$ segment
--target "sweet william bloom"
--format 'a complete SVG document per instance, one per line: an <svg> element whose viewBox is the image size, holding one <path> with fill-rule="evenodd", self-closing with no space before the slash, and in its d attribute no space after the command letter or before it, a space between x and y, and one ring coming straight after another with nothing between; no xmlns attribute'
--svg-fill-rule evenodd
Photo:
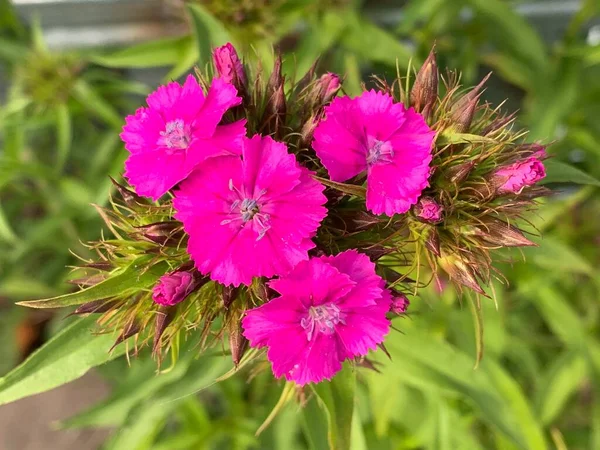
<svg viewBox="0 0 600 450"><path fill-rule="evenodd" d="M312 382L316 383L331 378L341 369L343 361L358 356L363 356L383 341L390 328L390 322L386 317L391 301L390 293L384 288L385 283L375 272L375 266L368 257L352 249L334 256L315 258L298 264L288 276L271 281L269 286L281 295L257 308L247 311L242 323L244 335L253 347L268 347L267 356L271 362L274 375L302 385Z"/></svg>
<svg viewBox="0 0 600 450"><path fill-rule="evenodd" d="M496 171L493 176L493 181L497 188L498 192L507 193L519 193L526 187L534 184L545 177L546 173L543 163L535 157L531 157L524 160L501 168Z"/></svg>
<svg viewBox="0 0 600 450"><path fill-rule="evenodd" d="M416 216L424 222L435 223L439 222L442 219L443 207L430 197L421 197L414 208L414 212Z"/></svg>
<svg viewBox="0 0 600 450"><path fill-rule="evenodd" d="M367 191L366 204L368 209L376 214L385 214L390 216L396 213L404 213L416 202L422 191L428 185L429 165L432 158L432 145L435 133L427 125L423 117L412 109L406 110L402 104L393 102L392 97L384 93L370 90L355 98L337 97L325 110L325 118L321 121L314 134L313 147L333 181L343 182L367 170Z"/></svg>
<svg viewBox="0 0 600 450"><path fill-rule="evenodd" d="M225 81L233 84L236 86L246 86L247 80L245 70L234 47L230 42L220 47L214 49L213 54L213 61L219 77Z"/></svg>
<svg viewBox="0 0 600 450"><path fill-rule="evenodd" d="M162 276L154 287L152 297L155 303L164 306L172 306L181 302L190 294L197 284L194 279L193 275L189 272L185 271L176 271Z"/></svg>
<svg viewBox="0 0 600 450"><path fill-rule="evenodd" d="M315 246L311 239L326 214L324 187L314 179L309 171L298 164L294 156L288 153L285 144L258 135L250 139L244 139L241 158L223 157L209 159L193 174L187 179L175 193L174 205L177 219L183 222L185 231L189 234L188 250L199 271L226 285L249 285L254 277L260 276L269 277L288 273L298 263L309 258L307 251Z"/></svg>
<svg viewBox="0 0 600 450"><path fill-rule="evenodd" d="M241 153L241 141L245 133L245 121L240 121L226 125L219 125L226 111L241 102L233 86L220 79L214 79L206 96L194 76L189 75L183 86L176 82L172 82L160 87L148 96L147 101L148 107L139 108L134 115L127 116L121 137L130 155L125 164L125 176L138 194L149 197L156 200L189 175L201 162L210 157L222 155L233 155Z"/></svg>

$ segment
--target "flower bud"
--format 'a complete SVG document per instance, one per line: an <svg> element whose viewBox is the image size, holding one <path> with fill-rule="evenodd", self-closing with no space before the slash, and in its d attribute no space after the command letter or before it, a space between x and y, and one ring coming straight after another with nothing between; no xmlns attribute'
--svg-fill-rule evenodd
<svg viewBox="0 0 600 450"><path fill-rule="evenodd" d="M123 185L119 183L113 178L109 176L112 183L119 193L121 197L127 206L134 208L141 206L145 206L150 204L148 200L138 195L134 192L127 188Z"/></svg>
<svg viewBox="0 0 600 450"><path fill-rule="evenodd" d="M439 78L438 69L436 61L434 49L432 49L428 57L419 71L417 75L410 94L411 105L427 119L432 111L438 96L438 86Z"/></svg>
<svg viewBox="0 0 600 450"><path fill-rule="evenodd" d="M234 47L230 42L220 47L215 48L213 52L213 62L219 77L225 81L234 85L237 89L239 93L246 93L247 77L244 67Z"/></svg>
<svg viewBox="0 0 600 450"><path fill-rule="evenodd" d="M445 272L449 275L450 279L456 283L467 287L481 294L485 294L479 283L473 269L468 262L463 259L457 254L448 254L442 253L442 257L438 259L439 264Z"/></svg>
<svg viewBox="0 0 600 450"><path fill-rule="evenodd" d="M433 198L429 197L421 197L418 202L413 208L413 211L416 217L420 219L421 221L429 223L437 223L441 221L443 212L443 207L436 202Z"/></svg>
<svg viewBox="0 0 600 450"><path fill-rule="evenodd" d="M184 300L197 286L194 276L189 271L175 271L162 276L154 287L152 297L155 303L165 306L172 306L177 304Z"/></svg>
<svg viewBox="0 0 600 450"><path fill-rule="evenodd" d="M237 297L238 292L239 288L228 286L224 286L222 292L222 298L223 308L228 309L229 307Z"/></svg>
<svg viewBox="0 0 600 450"><path fill-rule="evenodd" d="M460 133L463 133L468 131L471 125L482 92L481 90L491 75L490 73L476 86L473 89L458 100L451 109L450 116L454 130Z"/></svg>
<svg viewBox="0 0 600 450"><path fill-rule="evenodd" d="M103 300L97 300L88 302L81 305L72 313L76 315L98 313L104 313L111 310L114 307L120 303L117 301L108 301L105 299Z"/></svg>
<svg viewBox="0 0 600 450"><path fill-rule="evenodd" d="M511 247L532 246L536 246L536 244L525 237L519 229L503 221L495 219L487 219L482 225L477 227L475 234L487 243L501 247Z"/></svg>
<svg viewBox="0 0 600 450"><path fill-rule="evenodd" d="M231 354L234 365L236 368L238 366L248 346L248 340L243 336L242 332L243 332L240 321L239 320L230 323L229 328L229 341Z"/></svg>
<svg viewBox="0 0 600 450"><path fill-rule="evenodd" d="M519 161L510 165L499 168L492 175L491 181L498 193L520 193L525 187L534 185L535 183L544 178L546 174L543 163L538 159L532 156L523 161Z"/></svg>
<svg viewBox="0 0 600 450"><path fill-rule="evenodd" d="M319 96L322 104L327 103L336 95L341 86L341 81L340 77L336 74L329 72L320 77L318 81L319 91L320 95Z"/></svg>
<svg viewBox="0 0 600 450"><path fill-rule="evenodd" d="M390 312L397 315L401 315L405 314L407 310L410 303L406 295L401 293L393 292L392 295L392 302L390 308Z"/></svg>
<svg viewBox="0 0 600 450"><path fill-rule="evenodd" d="M282 64L281 55L277 55L273 71L269 79L266 93L267 97L267 101L264 113L262 119L262 125L268 134L273 133L277 138L281 138L284 131L283 128L286 120L287 108L284 87L284 78L282 74Z"/></svg>
<svg viewBox="0 0 600 450"><path fill-rule="evenodd" d="M425 245L428 250L439 258L441 256L440 241L439 235L435 227L430 227L430 229L425 240Z"/></svg>
<svg viewBox="0 0 600 450"><path fill-rule="evenodd" d="M476 164L475 161L467 161L467 162L453 166L446 170L445 173L446 178L450 180L450 182L458 184L465 180L469 175Z"/></svg>
<svg viewBox="0 0 600 450"><path fill-rule="evenodd" d="M135 320L131 320L126 324L113 345L109 350L110 352L117 346L129 338L139 333L141 329L140 324Z"/></svg>
<svg viewBox="0 0 600 450"><path fill-rule="evenodd" d="M155 324L155 328L153 340L153 354L160 357L161 339L164 332L167 327L171 322L173 318L173 309L165 306L160 306L156 313Z"/></svg>
<svg viewBox="0 0 600 450"><path fill-rule="evenodd" d="M185 236L182 229L182 223L175 221L168 221L164 222L158 222L143 226L137 227L138 230L141 230L142 234L146 239L163 246L175 247L181 244L182 240Z"/></svg>

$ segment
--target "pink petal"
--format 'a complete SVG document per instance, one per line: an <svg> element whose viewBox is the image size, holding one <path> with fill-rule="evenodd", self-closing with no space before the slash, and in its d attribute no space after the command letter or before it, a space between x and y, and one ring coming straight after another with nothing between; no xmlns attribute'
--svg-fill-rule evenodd
<svg viewBox="0 0 600 450"><path fill-rule="evenodd" d="M237 89L232 85L219 78L214 78L208 91L208 94L202 108L196 118L194 137L206 138L212 135L223 116L231 107L241 104L241 97L237 97Z"/></svg>
<svg viewBox="0 0 600 450"><path fill-rule="evenodd" d="M341 370L342 366L341 362L345 357L345 352L335 335L331 335L319 334L316 338L311 341L306 347L304 352L290 371L284 374L287 380L292 381L301 386L310 383L318 383L326 379L331 380L335 374ZM269 358L271 358L271 353L275 353L272 346L269 351ZM273 367L275 373L275 364Z"/></svg>
<svg viewBox="0 0 600 450"><path fill-rule="evenodd" d="M138 194L144 196L150 197L155 201L187 175L189 172L185 167L185 153L179 153L167 154L159 150L131 154L125 163L125 176Z"/></svg>
<svg viewBox="0 0 600 450"><path fill-rule="evenodd" d="M367 134L381 141L386 141L402 126L405 121L405 112L404 105L400 103L395 103L392 97L385 93L373 90L365 92L356 98L357 106L361 114L361 120L365 125L365 129Z"/></svg>

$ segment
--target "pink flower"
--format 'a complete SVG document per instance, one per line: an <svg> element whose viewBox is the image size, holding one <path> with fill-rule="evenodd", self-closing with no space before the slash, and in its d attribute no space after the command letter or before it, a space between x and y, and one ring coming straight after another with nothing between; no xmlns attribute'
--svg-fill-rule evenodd
<svg viewBox="0 0 600 450"><path fill-rule="evenodd" d="M375 266L368 257L352 249L334 256L315 258L301 263L287 276L270 282L269 286L281 295L257 308L247 311L242 323L243 333L253 347L268 347L267 357L271 361L274 375L278 377L284 376L300 385L330 379L341 369L343 361L358 356L364 356L382 342L390 327L386 314L390 307L391 299L384 282L375 272Z"/></svg>
<svg viewBox="0 0 600 450"><path fill-rule="evenodd" d="M404 213L416 202L422 191L428 184L429 164L432 158L432 144L435 133L427 125L423 117L412 109L406 110L401 103L394 103L391 96L371 90L354 99L347 97L337 97L325 110L326 117L315 130L313 146L317 154L333 181L343 182L367 170L367 191L366 204L368 209L376 214L385 214L390 216L396 213Z"/></svg>
<svg viewBox="0 0 600 450"><path fill-rule="evenodd" d="M121 137L130 155L125 164L126 169L125 176L138 194L150 197L156 200L189 175L201 162L210 157L229 154L239 154L241 150L241 140L245 133L245 121L240 121L226 125L219 125L226 111L241 102L234 87L220 79L214 79L206 97L194 76L189 75L183 86L175 82L160 87L148 96L147 101L148 107L139 108L134 115L127 116Z"/></svg>
<svg viewBox="0 0 600 450"><path fill-rule="evenodd" d="M543 163L535 157L530 157L525 160L517 162L508 166L498 169L493 176L493 181L496 185L499 192L504 192L519 193L526 187L534 184L545 177L546 173Z"/></svg>
<svg viewBox="0 0 600 450"><path fill-rule="evenodd" d="M163 275L153 289L153 295L152 297L155 303L165 306L172 306L181 302L189 295L196 286L193 275L189 272L185 271L177 271Z"/></svg>
<svg viewBox="0 0 600 450"><path fill-rule="evenodd" d="M393 299L390 306L390 312L397 315L401 315L405 314L408 308L410 302L405 294L399 293L395 293L391 295Z"/></svg>
<svg viewBox="0 0 600 450"><path fill-rule="evenodd" d="M247 80L244 66L240 60L236 50L230 42L220 47L214 49L213 54L213 61L217 72L220 78L229 83L233 84L237 87L246 85Z"/></svg>
<svg viewBox="0 0 600 450"><path fill-rule="evenodd" d="M443 207L430 197L421 197L417 203L414 208L414 212L417 217L423 221L431 223L437 223L442 219Z"/></svg>
<svg viewBox="0 0 600 450"><path fill-rule="evenodd" d="M244 138L242 157L222 157L209 159L183 183L175 194L174 205L177 212L175 217L183 222L185 231L189 234L188 250L199 271L226 285L250 284L253 277L260 276L270 277L288 273L298 263L308 258L307 251L315 246L312 240L321 221L326 216L324 187L314 179L309 171L298 164L294 156L288 153L285 144L258 135L250 139Z"/></svg>

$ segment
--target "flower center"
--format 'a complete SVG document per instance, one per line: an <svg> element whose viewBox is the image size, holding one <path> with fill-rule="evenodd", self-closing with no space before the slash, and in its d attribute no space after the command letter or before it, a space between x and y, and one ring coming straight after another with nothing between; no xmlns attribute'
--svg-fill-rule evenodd
<svg viewBox="0 0 600 450"><path fill-rule="evenodd" d="M378 163L390 163L393 161L394 153L393 147L389 141L383 141L376 139L372 136L368 136L367 163L369 166Z"/></svg>
<svg viewBox="0 0 600 450"><path fill-rule="evenodd" d="M345 314L341 312L338 306L332 303L310 307L307 316L301 319L301 326L305 330L308 342L315 336L315 332L319 332L328 335L334 334L335 326L339 323L345 324Z"/></svg>
<svg viewBox="0 0 600 450"><path fill-rule="evenodd" d="M249 223L250 225L257 234L257 241L263 238L267 231L271 228L270 215L266 213L261 212L261 205L259 201L262 196L266 192L262 192L255 198L249 197L233 185L233 181L231 179L229 189L236 193L238 198L231 203L230 212L230 218L224 220L219 224L224 225L239 222L239 225L242 227Z"/></svg>
<svg viewBox="0 0 600 450"><path fill-rule="evenodd" d="M191 136L190 127L185 125L184 121L181 119L177 119L167 123L164 131L160 131L160 137L157 144L165 146L170 149L187 149L191 141Z"/></svg>

